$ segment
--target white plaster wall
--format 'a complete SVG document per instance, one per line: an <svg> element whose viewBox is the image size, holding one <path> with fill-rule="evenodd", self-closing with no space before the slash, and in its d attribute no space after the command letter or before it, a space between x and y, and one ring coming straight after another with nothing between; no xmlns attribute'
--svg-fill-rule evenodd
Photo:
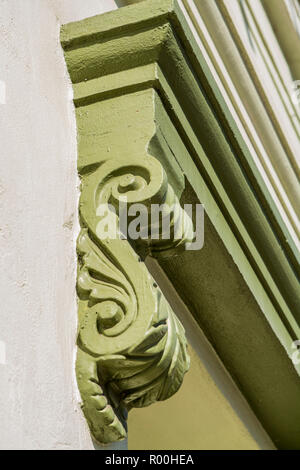
<svg viewBox="0 0 300 470"><path fill-rule="evenodd" d="M0 354L0 449L92 449L92 443L79 407L73 373L74 350L77 312L75 290L76 265L75 242L78 231L77 211L78 185L76 166L76 129L68 79L59 40L60 24L97 14L117 7L116 2L108 0L0 0L0 80L6 83L6 104L0 104L0 299L0 353L6 347L6 359Z"/></svg>

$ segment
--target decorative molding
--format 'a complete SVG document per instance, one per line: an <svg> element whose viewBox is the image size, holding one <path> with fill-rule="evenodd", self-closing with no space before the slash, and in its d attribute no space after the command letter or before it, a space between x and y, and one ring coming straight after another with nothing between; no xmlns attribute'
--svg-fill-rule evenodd
<svg viewBox="0 0 300 470"><path fill-rule="evenodd" d="M264 132L258 131L265 139L272 131L267 129L269 124L273 127L273 141L278 141L277 145L266 147L274 170L289 199L285 205L287 213L291 213L290 217L297 235L299 245L300 223L299 218L300 214L299 207L300 201L298 188L299 184L300 171L298 159L300 130L299 125L299 113L291 98L291 90L292 82L290 74L281 75L287 65L278 45L276 37L270 25L261 2L257 0L250 1L244 0L244 10L247 17L255 50L249 45L248 36L238 20L237 9L237 3L226 0L221 0L217 5L223 17L230 34L246 67L250 79L253 83L264 109L259 114L264 114L268 123L263 125ZM285 67L280 64L284 63Z"/></svg>
<svg viewBox="0 0 300 470"><path fill-rule="evenodd" d="M300 39L300 6L298 0L285 0L286 7L289 13L291 19L294 25L296 31Z"/></svg>
<svg viewBox="0 0 300 470"><path fill-rule="evenodd" d="M109 329L120 328L121 352L127 361L134 347L144 346L144 336L161 315L159 305L168 317L167 325L172 321L173 315L163 300L159 300L150 275L138 257L150 254L160 257L181 248L191 237L191 223L178 247L172 242L167 246L146 241L142 247L124 240L99 240L97 236L97 207L101 200L116 202L125 191L132 201L164 201L166 197L173 199L177 208L171 217L185 219L178 203L184 195L186 178L199 201L205 204L206 212L233 258L274 333L289 355L293 339L299 337L299 302L297 272L299 268L299 255L292 241L286 234L285 226L215 81L175 0L148 0L138 4L62 27L61 39L69 72L73 83L78 132L78 167L82 182L82 193L80 205L82 231L79 241L79 321L80 327L77 372L86 415L95 439L110 441L125 436L124 410L131 407L123 402L118 388L124 379L115 372L118 362L107 363L107 375L100 378L97 363L102 349L97 349L100 328L102 340L110 345ZM173 338L172 347L181 349L182 358L177 361L178 377L187 369L182 336L169 331L161 341ZM142 322L147 309L151 318L141 334L137 324L131 323L127 330L122 328L132 317L134 299L136 299L136 318ZM273 425L266 410L258 405L259 417L269 430ZM168 383L170 362L167 358L160 383ZM238 380L245 377L245 370L233 368ZM250 386L245 392L251 401L256 400ZM103 393L110 396L108 405L95 402L104 400ZM119 302L117 307L106 289L113 292ZM145 387L148 379L145 369L141 374ZM98 310L99 299L105 304L103 312ZM156 360L164 359L164 353L159 349ZM275 424L274 436L281 431ZM150 366L151 375L157 369ZM146 403L150 400L147 392Z"/></svg>
<svg viewBox="0 0 300 470"><path fill-rule="evenodd" d="M300 39L299 35L300 23L300 10L299 1L297 5L297 0L271 0L273 1L263 0L262 4L267 14L281 49L287 61L294 80L299 80L300 74Z"/></svg>
<svg viewBox="0 0 300 470"><path fill-rule="evenodd" d="M280 142L280 137L271 121L264 103L261 98L238 50L237 43L233 38L216 3L208 0L203 0L196 5L193 0L183 0L184 7L190 20L201 49L211 63L211 68L217 81L228 106L248 146L252 158L260 173L266 188L270 194L285 225L285 233L292 238L295 245L295 249L299 251L299 219L297 213L299 202L298 181L291 165L287 164L287 156ZM268 92L286 104L290 114L290 125L297 124L298 120L295 107L290 101L289 92L292 88L291 78L287 66L283 67L284 58L280 56L280 50L273 33L270 41L265 41L263 37L256 39L256 31L251 30L252 40L261 40L266 44L266 48L270 54L270 63L276 58L274 75L274 82L268 84ZM253 1L255 13L261 12L262 6ZM265 74L264 66L251 69L258 70ZM269 24L266 17L265 22L264 34ZM226 54L221 54L225 47L230 52ZM264 16L259 14L259 20ZM259 49L255 56L258 58ZM238 22L238 15L234 16ZM252 48L249 43L250 52Z"/></svg>

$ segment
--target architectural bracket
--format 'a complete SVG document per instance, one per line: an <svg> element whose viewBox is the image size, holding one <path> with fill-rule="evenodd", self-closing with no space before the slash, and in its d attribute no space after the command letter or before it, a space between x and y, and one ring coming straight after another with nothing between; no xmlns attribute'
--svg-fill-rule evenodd
<svg viewBox="0 0 300 470"><path fill-rule="evenodd" d="M228 304L219 309L223 317L217 319L212 305L208 313L202 305L206 285L189 284L188 273L206 271L201 253L186 255L177 263L169 263L169 278L180 292L194 317L209 338L228 370L232 371L246 398L255 408L258 417L273 438L286 442L284 429L299 429L294 374L300 373L300 366L292 364L293 342L300 337L299 290L299 253L228 106L181 8L176 0L148 0L62 27L61 41L73 86L78 130L78 168L82 184L80 207L81 232L78 244L79 270L78 274L79 324L77 374L84 410L94 437L98 442L109 442L126 437L125 415L131 406L143 406L167 397L176 391L188 366L183 330L142 261L148 255L157 257L161 269L168 263L160 257L177 254L193 239L193 225L179 203L204 203L212 234L217 231L218 242L240 275L260 309L256 317L251 313L251 335L261 355L245 339L250 333L242 310L234 320ZM184 227L181 239L150 240L146 237L140 244L131 239L99 239L97 228L100 221L99 206L104 203L116 207L125 197L130 207L136 203L147 206L170 202L170 219L173 227L178 222ZM288 414L278 392L278 414L270 413L267 405L273 398L271 384L276 384L276 365L279 358L287 361L289 368L282 367L281 372L288 376L292 411ZM262 354L260 341L262 331L260 325L266 325L269 336L278 348L269 347L275 369L271 371L269 355ZM265 401L257 400L253 385L262 379ZM286 417L286 428L282 426L282 417ZM216 306L221 300L212 295ZM149 230L152 221L143 223Z"/></svg>
<svg viewBox="0 0 300 470"><path fill-rule="evenodd" d="M139 25L133 21L137 12L133 9L133 20L119 30L118 23L120 16L115 12L63 27L62 41L70 74L73 82L77 117L79 148L79 171L81 178L80 216L81 230L78 240L78 280L77 284L79 315L78 349L76 367L77 380L82 400L82 408L94 439L100 443L109 443L123 439L127 436L126 423L127 412L133 407L143 407L168 398L177 391L189 366L184 329L150 275L142 259L149 255L158 257L174 254L193 241L193 222L180 206L179 199L184 186L183 175L177 162L171 162L172 155L163 138L159 139L156 132L154 91L150 82L156 79L156 65L151 63L133 71L128 63L122 70L110 69L113 63L112 50L119 47L118 60L124 60L121 43L127 47L127 29L132 27L135 33L148 36L157 33L154 50L147 55L147 62L152 62L153 54L157 54L166 32L159 19L151 12L146 30L139 32ZM129 213L133 204L143 204L147 209L148 218L145 229L149 235L139 242L125 239L118 226L115 236L99 234L99 225L107 219L101 208L106 207L112 214L111 205L117 209L125 201ZM163 239L160 226L158 239L151 239L151 208L153 204L167 206L171 230L170 238ZM174 226L183 228L181 236L175 238ZM102 21L110 27L105 33L101 26ZM81 57L80 73L77 61L78 53ZM90 48L95 52L91 63ZM102 64L107 60L108 71ZM83 34L80 40L78 34L79 30Z"/></svg>

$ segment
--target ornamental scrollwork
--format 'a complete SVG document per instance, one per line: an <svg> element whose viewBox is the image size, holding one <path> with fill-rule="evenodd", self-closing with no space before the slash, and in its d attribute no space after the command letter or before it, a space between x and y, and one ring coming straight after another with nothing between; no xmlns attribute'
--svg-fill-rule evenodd
<svg viewBox="0 0 300 470"><path fill-rule="evenodd" d="M127 163L111 160L102 163L94 172L83 177L80 204L81 231L78 240L78 277L77 288L79 300L79 320L78 349L76 370L78 384L82 400L82 408L95 440L101 443L108 443L126 438L126 415L132 407L143 407L170 397L178 390L189 365L184 329L153 280L144 264L126 239L122 239L120 232L116 238L101 238L96 230L101 218L98 208L105 203L116 206L125 199L129 207L135 203L142 203L150 208L152 204L165 203L170 209L171 226L181 223L184 227L182 239L144 241L150 253L177 249L193 239L192 223L181 207L159 161L149 155L138 160Z"/></svg>

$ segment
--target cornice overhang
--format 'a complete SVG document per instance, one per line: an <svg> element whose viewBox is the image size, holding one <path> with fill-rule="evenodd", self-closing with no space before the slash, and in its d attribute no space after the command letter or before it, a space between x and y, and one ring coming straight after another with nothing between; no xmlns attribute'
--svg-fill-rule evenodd
<svg viewBox="0 0 300 470"><path fill-rule="evenodd" d="M94 173L103 171L103 162L132 162L133 167L142 161L146 168L151 154L161 163L169 183L178 201L184 189L184 174L205 207L208 215L223 238L229 252L233 255L232 244L236 246L235 253L242 253L250 268L239 267L274 332L290 356L294 352L291 348L292 341L300 337L299 328L300 315L298 278L299 268L299 255L253 163L239 131L234 122L176 1L166 0L148 0L141 3L75 23L63 26L61 36L67 64L73 85L79 136L78 166L84 186ZM239 255L235 255L235 262L239 265ZM263 291L263 301L258 292ZM126 265L126 255L123 260Z"/></svg>
<svg viewBox="0 0 300 470"><path fill-rule="evenodd" d="M294 272L299 272L299 255L291 240L287 239L271 201L262 192L263 185L249 157L242 138L232 119L203 58L199 54L197 46L178 5L173 1L155 1L151 0L76 23L63 26L61 38L71 78L74 84L76 106L134 91L152 88L157 90L165 106L178 126L178 131L189 149L195 162L221 200L219 204L226 205L217 183L218 179L256 248L259 254L287 303L299 320L298 282ZM206 159L201 161L196 143L204 150ZM237 230L241 236L243 232L237 226ZM224 211L228 212L228 207L224 207ZM228 213L228 219L234 216Z"/></svg>

